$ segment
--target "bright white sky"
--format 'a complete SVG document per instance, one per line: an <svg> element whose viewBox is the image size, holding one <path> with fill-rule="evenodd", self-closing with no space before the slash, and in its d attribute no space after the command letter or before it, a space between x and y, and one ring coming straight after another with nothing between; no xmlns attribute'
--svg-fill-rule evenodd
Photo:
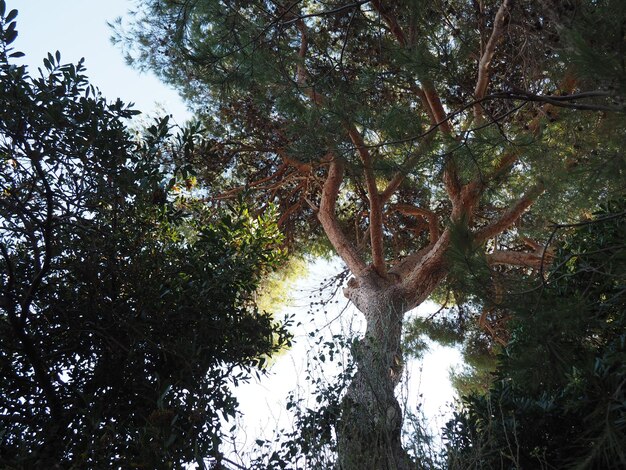
<svg viewBox="0 0 626 470"><path fill-rule="evenodd" d="M109 101L119 97L126 102L134 102L136 108L151 115L165 109L179 124L191 117L176 93L151 74L141 74L126 65L119 49L110 43L111 29L105 24L124 14L133 7L133 0L7 0L7 9L16 8L20 11L17 19L19 35L14 44L15 49L27 54L22 61L30 66L32 76L48 52L60 51L63 63L76 62L83 56L86 60L87 73L92 84L98 87ZM293 350L278 359L272 370L272 376L259 383L252 383L237 390L247 430L237 438L240 446L251 445L261 433L270 439L277 428L289 425L289 417L283 406L288 393L298 387L307 387L304 378L305 362L315 347L306 334L314 324L323 326L345 306L345 300L340 297L336 309L323 317L311 319L306 313L310 293L315 290L322 278L335 274L341 270L340 263L319 262L312 265L309 277L294 286L293 305L285 309L285 313L294 313L305 326L296 332L296 340ZM454 398L448 377L450 367L460 364L460 355L456 350L434 346L422 363L414 361L407 363L407 379L401 387L402 401L412 407L421 402L434 430L440 428L444 421L441 415L445 405ZM329 334L349 327L358 332L362 327L360 314L353 309L348 309L340 320L332 323ZM427 315L436 305L423 305L420 312Z"/></svg>

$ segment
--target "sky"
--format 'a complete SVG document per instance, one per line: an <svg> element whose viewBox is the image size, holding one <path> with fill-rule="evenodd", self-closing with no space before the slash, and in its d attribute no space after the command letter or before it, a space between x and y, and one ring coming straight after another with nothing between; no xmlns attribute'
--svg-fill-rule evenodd
<svg viewBox="0 0 626 470"><path fill-rule="evenodd" d="M118 17L123 17L134 7L134 0L7 0L7 9L17 8L19 12L17 19L18 37L12 46L27 55L20 62L30 65L33 76L38 66L42 68L42 60L49 53L61 51L61 63L75 63L84 57L88 75L92 84L99 88L105 97L112 101L118 98L125 102L135 102L135 108L149 115L153 115L163 109L174 116L175 121L181 124L191 116L175 91L162 83L151 73L140 73L125 63L120 47L111 44L112 29L106 24L114 21Z"/></svg>
<svg viewBox="0 0 626 470"><path fill-rule="evenodd" d="M13 46L27 55L19 61L28 65L33 76L48 52L61 51L61 63L76 62L84 56L88 76L92 84L99 88L108 101L120 98L126 102L135 102L135 108L151 115L167 113L173 115L175 122L181 124L191 116L175 91L163 84L152 74L138 72L125 63L120 49L111 43L112 30L106 23L125 15L133 6L133 0L7 0L7 9L17 8L19 12L17 20L18 37ZM306 364L316 353L315 346L307 334L313 328L324 326L326 335L348 330L358 333L363 330L362 316L353 308L348 307L340 318L334 319L346 305L346 300L339 294L333 310L313 318L306 314L311 293L319 286L320 279L336 274L343 269L339 262L318 261L311 265L308 276L293 286L292 302L277 315L292 314L304 325L295 332L295 347L275 361L268 378L250 383L236 390L245 424L236 439L239 448L251 445L257 437L270 437L277 428L289 426L291 418L283 407L288 393L298 388L306 395ZM406 367L406 380L399 388L400 400L413 409L420 403L434 431L444 424L445 405L453 399L453 392L448 378L450 367L459 365L461 361L459 352L453 349L435 346L422 362L410 361ZM424 304L418 314L426 315L438 307L433 304ZM330 366L324 373L331 376L338 370Z"/></svg>

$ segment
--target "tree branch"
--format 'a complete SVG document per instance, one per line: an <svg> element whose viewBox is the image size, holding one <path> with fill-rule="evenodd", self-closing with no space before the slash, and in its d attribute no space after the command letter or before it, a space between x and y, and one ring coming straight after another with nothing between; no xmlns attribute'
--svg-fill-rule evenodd
<svg viewBox="0 0 626 470"><path fill-rule="evenodd" d="M331 157L328 175L323 186L320 205L318 213L318 218L324 230L337 253L344 261L354 276L361 274L366 268L365 264L358 254L356 249L348 239L340 226L335 213L335 209L340 187L342 183L344 175L344 165L342 161L336 157Z"/></svg>
<svg viewBox="0 0 626 470"><path fill-rule="evenodd" d="M423 80L423 92L427 102L431 110L431 114L434 119L433 126L437 126L444 134L451 135L452 133L452 128L449 121L449 117L445 111L438 94L433 84L430 80Z"/></svg>
<svg viewBox="0 0 626 470"><path fill-rule="evenodd" d="M427 298L445 276L444 261L444 255L450 244L450 232L447 228L439 237L435 243L411 256L401 265L397 271L401 278L402 289L411 307L419 304Z"/></svg>
<svg viewBox="0 0 626 470"><path fill-rule="evenodd" d="M497 179L501 176L508 172L513 166L518 159L520 155L516 152L513 151L505 153L501 158L500 161L496 167L486 178L487 181L492 181Z"/></svg>
<svg viewBox="0 0 626 470"><path fill-rule="evenodd" d="M430 114L433 127L437 128L446 135L452 135L452 129L445 111L433 84L429 81L424 81L423 93L427 104L430 109ZM461 186L456 164L452 158L449 158L445 165L442 178L446 192L454 206L457 202L460 194Z"/></svg>
<svg viewBox="0 0 626 470"><path fill-rule="evenodd" d="M506 250L497 250L487 255L487 260L489 264L507 265L527 267L538 269L543 265L543 257L541 253L533 252L521 252Z"/></svg>
<svg viewBox="0 0 626 470"><path fill-rule="evenodd" d="M391 9L383 6L381 0L372 0L372 5L376 11L380 14L384 21L387 25L402 47L407 46L407 41L406 36L404 32L398 22L395 16L391 13Z"/></svg>
<svg viewBox="0 0 626 470"><path fill-rule="evenodd" d="M297 75L296 80L299 86L303 88L305 92L314 103L320 106L324 104L324 100L323 96L317 93L312 86L307 83L307 80L309 75L305 65L305 60L308 47L308 38L306 25L302 19L299 19L296 23L297 27L301 34L301 42L299 51L299 55L301 63L298 63L297 68Z"/></svg>
<svg viewBox="0 0 626 470"><path fill-rule="evenodd" d="M384 258L383 233L383 221L381 203L373 171L371 154L360 133L353 124L345 123L344 125L352 142L355 146L363 163L369 202L370 235L372 259L374 269L382 276L386 276L386 270ZM308 74L304 62L308 46L306 25L303 20L298 20L297 26L301 33L301 43L299 54L302 64L298 64L297 79L299 85L305 87L308 95L312 101L320 106L324 104L324 97L313 90L313 88L307 85ZM329 173L329 180L334 167L332 163ZM343 163L341 170L343 178ZM323 204L319 207L321 213Z"/></svg>
<svg viewBox="0 0 626 470"><path fill-rule="evenodd" d="M429 231L430 243L433 244L437 241L440 235L439 224L437 216L433 211L407 204L397 204L392 206L392 209L407 215L420 216L427 219L429 227Z"/></svg>
<svg viewBox="0 0 626 470"><path fill-rule="evenodd" d="M400 169L394 175L382 193L380 194L381 204L385 204L400 186L406 177L409 171L416 165L423 153L425 147L431 143L434 137L434 133L429 133L420 144L418 149L403 163Z"/></svg>
<svg viewBox="0 0 626 470"><path fill-rule="evenodd" d="M369 232L373 266L380 276L386 276L386 269L384 257L383 230L383 219L381 203L381 199L377 187L372 164L372 157L361 135L353 125L346 125L351 140L357 149L364 166L364 170L369 202Z"/></svg>
<svg viewBox="0 0 626 470"><path fill-rule="evenodd" d="M515 223L524 212L533 204L536 199L545 189L543 183L539 183L530 189L514 204L497 219L476 232L474 239L477 243L481 243L502 232Z"/></svg>
<svg viewBox="0 0 626 470"><path fill-rule="evenodd" d="M312 169L312 165L309 163L305 163L300 161L295 158L290 156L282 149L278 149L276 152L280 157L284 163L295 168L302 173L309 173Z"/></svg>
<svg viewBox="0 0 626 470"><path fill-rule="evenodd" d="M510 10L512 1L510 0L504 0L495 17L492 33L485 47L485 49L480 59L478 69L478 76L474 93L474 99L479 100L485 96L489 81L490 65L494 55L496 47L503 35L504 25ZM483 107L478 103L474 105L474 113L475 119L480 120L483 114Z"/></svg>

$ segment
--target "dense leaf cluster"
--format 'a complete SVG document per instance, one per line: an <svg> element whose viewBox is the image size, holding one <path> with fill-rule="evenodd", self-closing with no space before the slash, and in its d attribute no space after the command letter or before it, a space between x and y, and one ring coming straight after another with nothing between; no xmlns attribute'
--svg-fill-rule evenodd
<svg viewBox="0 0 626 470"><path fill-rule="evenodd" d="M121 102L107 102L87 81L82 63L62 65L59 52L46 58L38 76L31 76L26 67L13 65L10 58L20 56L9 47L15 36L15 11L5 12L5 1L0 1L0 276L0 467L7 468L179 468L185 462L218 459L223 420L235 415L237 403L228 387L261 371L266 358L290 342L286 327L255 307L254 294L262 276L281 260L280 237L271 215L255 217L240 203L218 213L180 188L193 186L193 177L186 170L164 165L197 145L193 129L172 138L166 118L149 127L142 138L133 137L125 124L136 112Z"/></svg>
<svg viewBox="0 0 626 470"><path fill-rule="evenodd" d="M447 426L445 431L450 468L623 468L626 464L626 367L626 244L626 206L622 200L603 207L592 220L567 228L572 232L561 248L555 267L544 286L524 295L525 301L511 305L510 340L500 360L492 387L487 395L475 394L464 398L463 408Z"/></svg>

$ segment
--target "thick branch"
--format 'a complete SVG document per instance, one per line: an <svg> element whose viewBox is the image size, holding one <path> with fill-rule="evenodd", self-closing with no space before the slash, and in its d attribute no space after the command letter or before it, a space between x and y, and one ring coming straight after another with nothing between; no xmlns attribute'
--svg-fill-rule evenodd
<svg viewBox="0 0 626 470"><path fill-rule="evenodd" d="M504 0L495 17L492 33L485 47L485 49L479 62L477 83L475 87L474 96L476 100L480 100L485 96L489 81L490 65L494 55L496 47L502 37L506 18L510 10L512 2L511 0ZM483 110L480 104L474 105L474 115L477 120L481 118Z"/></svg>
<svg viewBox="0 0 626 470"><path fill-rule="evenodd" d="M489 264L509 265L516 266L531 267L536 269L540 268L543 262L543 257L541 253L533 252L520 252L504 250L498 250L486 255Z"/></svg>
<svg viewBox="0 0 626 470"><path fill-rule="evenodd" d="M399 267L398 273L401 277L402 288L411 307L417 305L427 298L435 287L437 286L445 275L444 265L445 261L444 256L450 244L450 233L447 228L434 244L429 245L425 250L421 250L411 259ZM411 272L406 272L409 267Z"/></svg>
<svg viewBox="0 0 626 470"><path fill-rule="evenodd" d="M452 129L447 114L444 109L438 94L435 89L434 85L428 80L423 80L423 92L431 111L431 114L434 119L433 125L438 125L439 128L443 133L448 135L452 134Z"/></svg>
<svg viewBox="0 0 626 470"><path fill-rule="evenodd" d="M539 183L528 191L514 204L497 219L481 229L476 233L474 238L477 243L481 243L489 239L502 232L515 223L524 212L533 204L536 199L545 189L543 183Z"/></svg>
<svg viewBox="0 0 626 470"><path fill-rule="evenodd" d="M306 54L308 49L308 38L306 25L302 19L297 21L297 27L301 34L301 42L299 52L300 63L297 66L297 75L296 80L299 86L303 88L305 92L314 103L321 106L324 102L323 96L317 93L312 86L307 83L308 77L308 72L305 65Z"/></svg>
<svg viewBox="0 0 626 470"><path fill-rule="evenodd" d="M452 135L452 129L445 111L433 84L429 81L424 81L423 93L426 100L427 107L431 109L429 113L433 125L438 127L445 135ZM452 158L449 158L444 168L443 177L442 177L445 189L454 207L458 200L461 189L461 185L456 166L456 164Z"/></svg>
<svg viewBox="0 0 626 470"><path fill-rule="evenodd" d="M446 164L442 177L444 187L453 205L453 207L457 205L460 196L461 190L461 185L456 168L456 164L450 159Z"/></svg>
<svg viewBox="0 0 626 470"><path fill-rule="evenodd" d="M329 172L323 186L320 205L318 213L318 218L326 234L337 253L347 265L353 275L357 276L363 272L366 268L365 264L358 254L355 248L343 231L336 217L335 209L340 187L342 183L344 175L344 165L342 161L335 157L330 160Z"/></svg>
<svg viewBox="0 0 626 470"><path fill-rule="evenodd" d="M430 80L422 80L424 88L419 90L419 95L427 106L427 112L431 118L433 125L437 124L445 134L451 133L451 126L446 118L446 114L434 86ZM372 0L372 5L379 13L395 37L399 44L403 47L407 45L406 35L399 24L396 18L391 12L390 8L383 6L381 1L377 0Z"/></svg>
<svg viewBox="0 0 626 470"><path fill-rule="evenodd" d="M346 129L351 140L355 146L364 165L365 175L369 201L370 234L373 266L380 275L384 276L386 272L384 258L383 235L383 222L380 198L374 177L371 154L361 135L353 124L346 124ZM315 92L312 87L307 85L308 73L305 67L304 62L308 46L306 26L301 19L296 23L301 33L301 44L299 52L299 56L302 63L298 65L297 80L299 85L305 88L308 95L317 105L324 105L324 100L323 96ZM319 206L321 214L323 204ZM331 173L334 167L331 163ZM352 272L356 275L355 271L351 268ZM344 259L350 268L348 261ZM343 178L343 167L341 171Z"/></svg>
<svg viewBox="0 0 626 470"><path fill-rule="evenodd" d="M373 170L371 154L358 130L353 125L347 125L348 132L352 142L356 147L363 163L369 202L369 229L372 258L374 268L381 276L385 276L386 270L384 258L383 231L383 220L381 203L381 199L379 195Z"/></svg>

